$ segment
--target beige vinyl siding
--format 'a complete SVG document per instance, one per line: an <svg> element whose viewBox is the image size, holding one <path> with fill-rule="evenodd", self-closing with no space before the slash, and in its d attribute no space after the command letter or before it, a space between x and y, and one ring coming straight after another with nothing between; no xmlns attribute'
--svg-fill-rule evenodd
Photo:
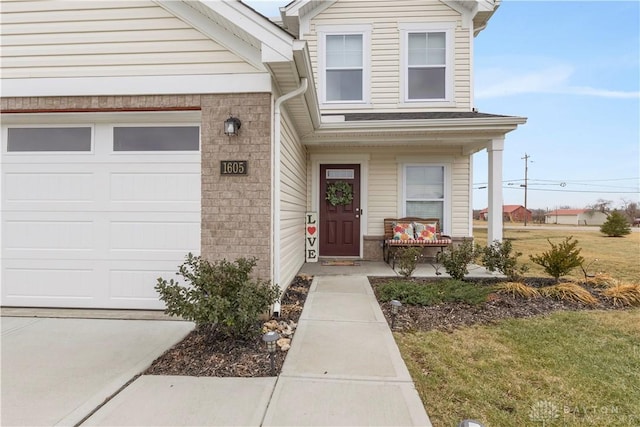
<svg viewBox="0 0 640 427"><path fill-rule="evenodd" d="M1 14L2 26L0 31L3 48L1 54L3 78L97 77L102 76L251 73L260 72L233 53L210 39L150 1L3 1Z"/></svg>
<svg viewBox="0 0 640 427"><path fill-rule="evenodd" d="M305 248L304 219L307 203L307 153L294 129L289 116L283 111L281 118L281 218L280 224L281 230L281 281L280 285L282 289L291 282L306 259L304 253Z"/></svg>
<svg viewBox="0 0 640 427"><path fill-rule="evenodd" d="M340 0L312 19L309 33L303 36L308 42L310 54L314 68L315 81L319 82L317 65L318 61L318 47L317 30L318 26L373 24L371 36L371 74L370 79L371 105L360 109L349 108L349 111L368 111L372 109L382 111L396 111L400 108L404 111L425 111L424 105L416 106L401 103L401 80L400 38L399 23L455 23L454 49L455 53L454 66L454 106L436 106L428 108L440 111L468 111L472 108L470 93L470 28L463 29L461 14L439 1L407 0L369 0Z"/></svg>
<svg viewBox="0 0 640 427"><path fill-rule="evenodd" d="M376 152L372 153L369 162L368 205L368 214L367 235L384 235L383 223L385 217L396 217L398 214L398 165L395 160L395 150L376 150Z"/></svg>
<svg viewBox="0 0 640 427"><path fill-rule="evenodd" d="M368 170L367 215L366 235L379 236L384 234L383 223L384 218L395 217L402 214L402 208L399 204L402 199L402 194L397 193L402 189L402 184L399 180L399 171L402 166L397 157L415 158L415 163L431 162L441 164L448 164L450 168L451 191L450 230L451 235L457 237L469 237L470 212L469 187L470 165L470 156L461 155L459 147L449 150L445 148L431 147L405 147L371 148L367 149L312 147L312 154L369 154ZM310 177L311 170L309 165L308 176Z"/></svg>
<svg viewBox="0 0 640 427"><path fill-rule="evenodd" d="M471 212L470 201L470 186L471 158L468 156L461 156L455 158L451 168L451 193L452 201L451 205L452 227L451 232L452 236L460 237L468 236L469 232L469 224Z"/></svg>

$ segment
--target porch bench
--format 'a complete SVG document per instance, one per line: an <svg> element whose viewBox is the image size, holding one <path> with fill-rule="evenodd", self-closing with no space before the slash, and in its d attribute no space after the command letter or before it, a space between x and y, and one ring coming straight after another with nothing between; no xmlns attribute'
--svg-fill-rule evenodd
<svg viewBox="0 0 640 427"><path fill-rule="evenodd" d="M383 257L386 264L392 262L392 268L395 269L396 257L398 249L403 248L411 247L432 248L430 247L438 248L438 254L451 245L452 241L451 237L446 235L441 234L439 219L429 218L407 217L401 218L384 218L384 228ZM413 238L414 239L394 239L394 223L405 223L436 224L435 239L426 240Z"/></svg>

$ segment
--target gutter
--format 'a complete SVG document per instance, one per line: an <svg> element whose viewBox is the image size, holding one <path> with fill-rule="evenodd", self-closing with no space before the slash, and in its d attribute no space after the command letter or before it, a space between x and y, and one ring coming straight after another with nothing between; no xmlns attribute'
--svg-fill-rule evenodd
<svg viewBox="0 0 640 427"><path fill-rule="evenodd" d="M301 78L299 87L291 92L283 95L276 99L274 105L274 121L273 125L274 135L273 139L274 143L274 150L272 167L273 171L273 255L273 278L272 283L279 285L280 279L280 252L281 242L280 236L281 232L280 228L281 190L281 108L283 103L306 92L309 86L307 78Z"/></svg>
<svg viewBox="0 0 640 427"><path fill-rule="evenodd" d="M525 124L528 119L524 117L510 116L505 117L458 118L436 119L417 119L395 120L363 120L322 122L318 130L335 130L358 129L388 129L393 128L397 129L426 128L448 128L471 127L480 126L484 127L518 125Z"/></svg>

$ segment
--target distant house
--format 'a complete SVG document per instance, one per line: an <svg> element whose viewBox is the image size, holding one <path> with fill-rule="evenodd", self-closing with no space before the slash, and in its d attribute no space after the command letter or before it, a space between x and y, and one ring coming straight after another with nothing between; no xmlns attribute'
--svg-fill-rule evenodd
<svg viewBox="0 0 640 427"><path fill-rule="evenodd" d="M558 209L545 214L545 224L578 225L602 225L607 220L608 216L606 213L585 209Z"/></svg>
<svg viewBox="0 0 640 427"><path fill-rule="evenodd" d="M514 222L524 222L526 216L527 221L532 221L532 212L521 205L503 205L503 221ZM480 211L480 220L488 220L488 209L486 208Z"/></svg>

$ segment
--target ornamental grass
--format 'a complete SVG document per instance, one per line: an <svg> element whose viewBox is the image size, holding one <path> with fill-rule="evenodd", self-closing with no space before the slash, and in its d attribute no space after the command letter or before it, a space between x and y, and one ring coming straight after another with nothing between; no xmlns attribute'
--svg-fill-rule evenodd
<svg viewBox="0 0 640 427"><path fill-rule="evenodd" d="M613 304L617 306L640 306L640 284L634 284L627 283L607 288L601 291L601 294L605 297L612 300Z"/></svg>
<svg viewBox="0 0 640 427"><path fill-rule="evenodd" d="M588 277L585 283L595 288L607 288L616 286L620 284L618 280L614 278L610 275L605 273L598 273L592 277Z"/></svg>
<svg viewBox="0 0 640 427"><path fill-rule="evenodd" d="M581 302L588 305L595 305L599 302L591 293L578 284L570 282L566 282L551 286L547 286L539 289L540 295L564 301L572 301Z"/></svg>
<svg viewBox="0 0 640 427"><path fill-rule="evenodd" d="M535 288L525 284L521 282L504 282L496 285L495 290L499 293L509 294L515 297L530 298L540 297L540 292Z"/></svg>

